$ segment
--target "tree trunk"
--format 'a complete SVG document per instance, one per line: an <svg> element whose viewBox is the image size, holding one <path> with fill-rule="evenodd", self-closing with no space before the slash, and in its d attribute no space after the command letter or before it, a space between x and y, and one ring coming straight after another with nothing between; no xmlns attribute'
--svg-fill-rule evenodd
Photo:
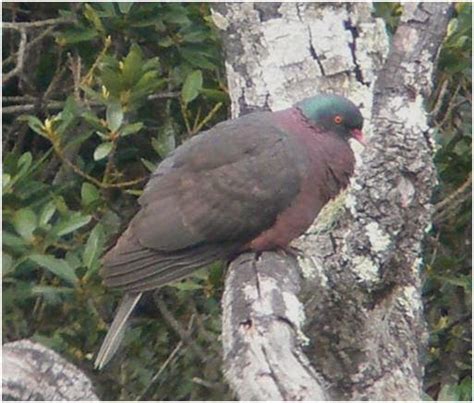
<svg viewBox="0 0 474 403"><path fill-rule="evenodd" d="M2 400L70 400L95 401L99 400L95 393L91 382L84 373L51 350L37 343L25 339L19 341L3 344L2 379Z"/></svg>
<svg viewBox="0 0 474 403"><path fill-rule="evenodd" d="M421 400L423 371L422 352L427 340L421 297L421 245L431 218L430 194L436 182L432 160L433 152L423 103L433 88L433 71L439 47L445 35L451 7L449 3L407 3L390 48L383 22L372 17L369 3L221 3L213 5L213 19L222 32L233 115L237 116L259 109L282 109L305 97L321 92L332 92L344 95L360 105L366 123L364 129L370 144L360 154L354 180L349 190L325 209L311 229L295 243L304 254L296 265L293 258L268 252L257 258L251 254L242 256L230 264L223 303L223 340L226 377L240 399L270 399Z"/></svg>

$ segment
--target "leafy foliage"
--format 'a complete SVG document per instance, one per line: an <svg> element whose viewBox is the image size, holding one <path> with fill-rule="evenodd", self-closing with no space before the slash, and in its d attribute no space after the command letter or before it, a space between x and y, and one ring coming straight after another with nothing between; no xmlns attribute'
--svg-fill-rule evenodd
<svg viewBox="0 0 474 403"><path fill-rule="evenodd" d="M432 103L432 115L438 149L435 158L440 183L435 195L435 211L432 235L427 248L425 293L426 311L431 331L430 336L429 362L426 371L426 387L429 394L439 400L472 400L471 376L472 366L472 304L472 279L471 275L472 229L471 169L472 151L472 3L457 3L456 14L449 24L448 34L440 55L437 78L437 86Z"/></svg>
<svg viewBox="0 0 474 403"><path fill-rule="evenodd" d="M224 400L232 397L222 381L220 347L220 300L222 289L222 267L217 265L187 281L164 289L140 303L132 330L127 333L122 355L103 373L92 372L93 358L105 333L119 295L103 288L99 274L101 256L114 241L136 209L136 199L150 171L179 144L201 130L227 117L228 102L218 38L210 22L209 5L197 3L2 3L4 21L23 22L56 19L56 23L29 28L23 69L4 83L3 134L3 341L30 337L44 343L89 371L103 399L194 400ZM470 275L471 223L470 187L471 157L471 4L458 2L440 58L436 89L430 106L438 149L436 159L440 182L435 198L436 208L433 231L427 247L425 299L431 334L426 380L427 393L435 399L464 400L470 399L470 321L471 279ZM4 69L8 72L15 68L20 39L16 29L5 29L3 45ZM375 14L384 18L391 33L395 31L402 9L399 3L375 3Z"/></svg>
<svg viewBox="0 0 474 403"><path fill-rule="evenodd" d="M102 397L110 400L136 397L145 393L145 398L164 399L203 400L228 396L227 387L221 382L219 302L222 285L221 266L211 268L211 276L201 275L160 292L160 311L151 299L139 305L138 325L127 335L124 365L112 365L103 373L92 372L92 362L112 318L114 303L121 295L103 288L99 274L100 257L114 241L136 208L136 199L150 170L182 141L227 116L223 104L228 104L217 37L209 21L208 5L168 3L86 3L58 4L10 3L3 5L4 18L11 21L60 19L35 46L35 52L25 52L26 63L22 72L5 85L6 100L14 104L4 112L3 211L3 332L5 341L31 337L53 348L91 371L91 376L100 378ZM5 30L4 54L6 67L14 65L18 43L14 30ZM45 32L47 26L29 30L29 40ZM188 334L189 343L181 343L180 331ZM166 361L158 377L152 377ZM167 361L174 348L177 353Z"/></svg>

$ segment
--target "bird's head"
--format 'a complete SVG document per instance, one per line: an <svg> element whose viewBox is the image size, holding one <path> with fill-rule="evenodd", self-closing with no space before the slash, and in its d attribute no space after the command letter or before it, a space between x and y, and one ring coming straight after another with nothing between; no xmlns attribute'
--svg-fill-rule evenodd
<svg viewBox="0 0 474 403"><path fill-rule="evenodd" d="M364 137L362 132L363 122L363 117L358 107L346 98L342 96L331 94L319 94L319 95L305 99L297 103L296 106L311 123L313 125L324 130L336 133L346 139L353 138L365 145Z"/></svg>

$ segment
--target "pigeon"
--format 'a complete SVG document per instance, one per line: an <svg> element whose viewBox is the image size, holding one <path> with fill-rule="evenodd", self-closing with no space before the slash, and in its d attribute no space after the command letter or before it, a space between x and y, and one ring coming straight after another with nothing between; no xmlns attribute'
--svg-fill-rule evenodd
<svg viewBox="0 0 474 403"><path fill-rule="evenodd" d="M348 140L352 138L364 144L362 115L357 106L345 97L333 94L320 94L300 101L290 108L274 112L254 112L235 119L224 121L186 141L163 160L152 174L139 200L140 208L114 246L104 255L101 273L105 286L124 290L124 296L96 359L95 367L101 369L108 363L119 347L129 317L143 293L184 278L196 270L217 261L228 261L242 252L286 249L289 243L307 230L325 204L347 186L354 171L355 158Z"/></svg>

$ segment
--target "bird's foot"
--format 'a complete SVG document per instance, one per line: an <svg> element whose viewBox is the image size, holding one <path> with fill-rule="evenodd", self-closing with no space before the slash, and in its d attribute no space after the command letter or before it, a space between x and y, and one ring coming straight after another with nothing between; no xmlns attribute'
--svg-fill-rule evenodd
<svg viewBox="0 0 474 403"><path fill-rule="evenodd" d="M281 251L290 256L294 257L296 259L305 257L304 256L304 252L300 249L296 247L288 245L288 246L281 248Z"/></svg>

